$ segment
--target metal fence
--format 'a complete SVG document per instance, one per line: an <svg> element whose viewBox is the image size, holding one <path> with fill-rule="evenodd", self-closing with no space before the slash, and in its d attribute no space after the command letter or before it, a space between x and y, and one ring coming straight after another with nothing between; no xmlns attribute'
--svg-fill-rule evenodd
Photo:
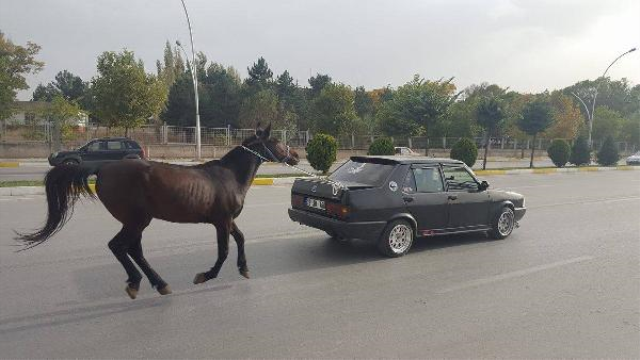
<svg viewBox="0 0 640 360"><path fill-rule="evenodd" d="M184 127L164 125L146 126L129 130L128 137L133 139L144 145L192 145L196 143L195 134L195 127ZM54 141L53 128L50 124L14 125L4 125L0 124L0 141L6 143L25 143L50 144ZM77 147L82 145L93 138L112 136L125 136L125 129L109 129L102 127L76 127L64 129L61 135L62 147ZM254 129L208 128L201 128L201 144L211 146L235 146L241 144L243 140L255 133ZM395 146L404 146L416 149L449 149L461 138L451 137L412 137L396 136L391 138ZM297 147L304 147L313 136L309 131L272 130L271 136L290 146ZM349 134L336 137L339 149L367 149L373 141L383 135L363 135ZM506 137L490 139L492 149L517 150L527 150L533 147L531 140L522 140ZM619 151L626 153L638 151L638 145L624 142L618 142ZM552 139L536 139L535 149L545 149L551 144ZM484 148L484 137L477 137L473 139L479 148ZM598 141L593 141L593 149L599 149L602 144ZM571 144L573 140L567 140Z"/></svg>

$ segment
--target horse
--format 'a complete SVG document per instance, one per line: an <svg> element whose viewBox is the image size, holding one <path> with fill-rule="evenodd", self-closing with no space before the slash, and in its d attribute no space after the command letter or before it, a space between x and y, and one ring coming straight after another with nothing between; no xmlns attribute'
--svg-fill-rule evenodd
<svg viewBox="0 0 640 360"><path fill-rule="evenodd" d="M245 198L259 167L263 161L269 161L297 165L299 161L298 154L270 136L271 128L270 124L263 130L258 126L254 135L250 136L220 159L193 166L183 166L137 159L123 160L106 164L95 170L80 165L64 164L53 168L45 176L45 184L48 212L45 225L39 230L29 234L16 233L16 239L24 245L23 251L43 243L60 230L67 222L77 200L82 196L95 199L95 194L90 190L88 178L96 174L95 190L98 198L115 219L122 223L122 228L107 245L124 268L127 275L125 292L134 300L138 294L142 276L131 260L137 264L160 295L172 294L170 287L153 269L144 257L141 241L143 232L154 218L177 223L208 223L215 227L217 235L218 257L213 267L196 275L192 283L201 284L216 277L228 255L230 234L236 240L238 251L237 266L241 275L250 278L244 248L245 238L235 221L242 211Z"/></svg>

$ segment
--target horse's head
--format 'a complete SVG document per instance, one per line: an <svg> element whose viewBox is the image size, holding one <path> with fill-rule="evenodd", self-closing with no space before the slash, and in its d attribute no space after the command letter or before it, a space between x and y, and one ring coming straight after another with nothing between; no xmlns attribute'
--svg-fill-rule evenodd
<svg viewBox="0 0 640 360"><path fill-rule="evenodd" d="M299 162L299 155L295 151L284 145L279 140L270 137L271 129L271 123L265 129L261 129L259 125L256 129L256 133L244 141L242 145L259 154L270 161L282 163L286 163L290 165L297 165Z"/></svg>

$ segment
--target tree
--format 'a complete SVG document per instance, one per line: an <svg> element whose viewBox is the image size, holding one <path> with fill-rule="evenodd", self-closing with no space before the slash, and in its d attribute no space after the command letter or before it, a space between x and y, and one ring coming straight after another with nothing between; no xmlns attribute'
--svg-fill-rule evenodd
<svg viewBox="0 0 640 360"><path fill-rule="evenodd" d="M478 150L476 145L474 141L468 138L463 138L455 143L450 152L450 158L460 160L464 162L468 167L472 167L475 163L477 159Z"/></svg>
<svg viewBox="0 0 640 360"><path fill-rule="evenodd" d="M320 170L325 176L332 165L336 160L337 150L337 143L334 137L328 134L318 133L313 138L307 145L306 148L307 158L310 164L315 170Z"/></svg>
<svg viewBox="0 0 640 360"><path fill-rule="evenodd" d="M41 101L50 102L56 97L61 95L60 91L51 83L47 84L48 85L39 84L34 91L32 95L32 101Z"/></svg>
<svg viewBox="0 0 640 360"><path fill-rule="evenodd" d="M309 85L311 86L310 93L310 98L314 98L320 95L321 91L323 90L325 86L332 83L332 79L329 75L323 74L318 73L315 77L308 78Z"/></svg>
<svg viewBox="0 0 640 360"><path fill-rule="evenodd" d="M133 52L125 50L121 53L105 52L99 56L97 68L98 76L92 79L92 84L95 100L95 114L101 123L108 127L123 127L127 136L129 130L143 124L149 119L159 114L167 96L164 84L155 77L146 73L142 62L136 60Z"/></svg>
<svg viewBox="0 0 640 360"><path fill-rule="evenodd" d="M374 101L369 92L366 91L364 87L360 86L355 89L354 94L354 108L358 117L356 129L361 130L358 132L370 135L376 131L377 125L375 117L375 108Z"/></svg>
<svg viewBox="0 0 640 360"><path fill-rule="evenodd" d="M622 126L625 121L619 113L604 106L598 106L596 109L593 121L592 137L594 141L602 141L610 136L616 139L620 138Z"/></svg>
<svg viewBox="0 0 640 360"><path fill-rule="evenodd" d="M57 95L52 99L50 107L43 113L53 126L52 136L53 138L53 147L54 151L59 151L61 148L61 140L69 138L72 133L72 126L68 122L69 119L79 117L81 111L76 102L65 99L62 95Z"/></svg>
<svg viewBox="0 0 640 360"><path fill-rule="evenodd" d="M35 90L32 97L33 101L51 101L58 95L69 101L81 101L85 95L88 86L81 78L66 70L64 70L57 73L53 82L51 82L44 87L41 83Z"/></svg>
<svg viewBox="0 0 640 360"><path fill-rule="evenodd" d="M0 121L10 116L12 112L12 104L15 99L18 90L23 90L28 89L25 77L26 74L39 72L43 67L44 63L36 60L35 58L41 47L31 42L27 42L26 46L16 45L0 31Z"/></svg>
<svg viewBox="0 0 640 360"><path fill-rule="evenodd" d="M605 166L609 166L617 164L619 157L617 146L613 137L608 135L601 148L597 154L597 159L598 163Z"/></svg>
<svg viewBox="0 0 640 360"><path fill-rule="evenodd" d="M415 75L413 80L398 88L393 94L392 98L384 102L378 111L377 117L383 132L389 135L416 135L429 134L431 128L446 117L450 105L454 102L458 95L454 94L456 87L451 83L452 79L445 81L430 81L422 79L419 75Z"/></svg>
<svg viewBox="0 0 640 360"><path fill-rule="evenodd" d="M634 114L629 115L623 122L621 128L621 134L620 140L624 141L631 145L640 146L640 110Z"/></svg>
<svg viewBox="0 0 640 360"><path fill-rule="evenodd" d="M506 117L506 112L504 108L504 103L498 97L494 96L482 98L478 104L477 111L477 122L485 131L485 144L483 164L483 169L486 169L487 155L491 137L495 135L496 131L503 123Z"/></svg>
<svg viewBox="0 0 640 360"><path fill-rule="evenodd" d="M551 103L553 110L553 116L554 120L552 125L545 131L545 137L549 138L564 139L572 139L576 136L584 121L578 105L569 97L558 91L551 94Z"/></svg>
<svg viewBox="0 0 640 360"><path fill-rule="evenodd" d="M182 73L176 80L170 88L166 105L160 116L162 120L171 125L182 126L190 126L194 124L195 114L195 103L192 79L190 73Z"/></svg>
<svg viewBox="0 0 640 360"><path fill-rule="evenodd" d="M241 80L236 70L232 67L225 67L216 63L212 63L207 67L206 71L202 71L202 76L199 89L201 121L204 126L221 127L231 126L235 127L239 126L238 119L242 100L241 95Z"/></svg>
<svg viewBox="0 0 640 360"><path fill-rule="evenodd" d="M258 92L263 90L267 88L271 85L273 73L270 69L266 60L261 56L256 63L254 63L252 67L247 68L249 76L245 81L245 83L252 92Z"/></svg>
<svg viewBox="0 0 640 360"><path fill-rule="evenodd" d="M533 162L536 136L547 129L551 125L553 116L551 107L546 97L544 96L539 96L532 101L526 104L522 112L522 115L517 124L520 129L532 137L532 146L530 162L530 168L533 168Z"/></svg>
<svg viewBox="0 0 640 360"><path fill-rule="evenodd" d="M547 153L549 157L552 161L556 167L563 167L569 160L571 153L571 149L569 145L565 140L561 139L555 139L547 149Z"/></svg>
<svg viewBox="0 0 640 360"><path fill-rule="evenodd" d="M574 141L573 148L572 146L569 162L577 166L585 165L589 164L591 160L590 157L590 149L586 137L583 135L579 135Z"/></svg>
<svg viewBox="0 0 640 360"><path fill-rule="evenodd" d="M242 103L239 116L239 124L244 128L255 128L258 123L270 123L276 128L282 128L282 123L278 117L278 100L276 95L271 89L266 89L260 91L245 98Z"/></svg>
<svg viewBox="0 0 640 360"><path fill-rule="evenodd" d="M395 148L391 138L381 137L373 141L369 147L368 151L368 155L395 155Z"/></svg>
<svg viewBox="0 0 640 360"><path fill-rule="evenodd" d="M313 99L311 119L314 131L329 134L336 136L353 131L353 121L357 118L354 107L354 94L350 87L343 84L329 84L324 87L317 98Z"/></svg>

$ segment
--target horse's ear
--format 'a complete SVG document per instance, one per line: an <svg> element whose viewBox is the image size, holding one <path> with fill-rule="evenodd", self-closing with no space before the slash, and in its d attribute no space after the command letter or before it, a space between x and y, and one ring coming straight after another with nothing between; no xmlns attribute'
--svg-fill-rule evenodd
<svg viewBox="0 0 640 360"><path fill-rule="evenodd" d="M258 138L260 138L262 135L263 131L260 127L260 122L258 122L256 126L255 133Z"/></svg>
<svg viewBox="0 0 640 360"><path fill-rule="evenodd" d="M262 137L264 139L269 139L270 135L271 127L271 123L269 123L269 124L264 130Z"/></svg>

